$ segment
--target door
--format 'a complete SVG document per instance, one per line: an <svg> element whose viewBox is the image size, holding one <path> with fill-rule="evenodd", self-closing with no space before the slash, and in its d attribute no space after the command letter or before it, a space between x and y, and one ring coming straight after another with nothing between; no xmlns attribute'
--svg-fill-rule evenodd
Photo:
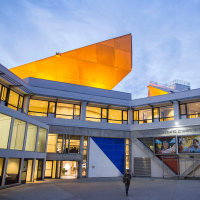
<svg viewBox="0 0 200 200"><path fill-rule="evenodd" d="M24 160L23 164L22 175L21 182L22 184L26 183L27 170L28 164L28 160Z"/></svg>

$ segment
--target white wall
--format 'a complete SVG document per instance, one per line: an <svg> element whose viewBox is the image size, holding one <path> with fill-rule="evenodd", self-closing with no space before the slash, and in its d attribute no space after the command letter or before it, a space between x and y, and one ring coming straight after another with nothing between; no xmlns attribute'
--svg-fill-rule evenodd
<svg viewBox="0 0 200 200"><path fill-rule="evenodd" d="M132 171L134 174L134 157L149 157L144 151L139 148L136 144L132 143ZM151 177L163 177L163 168L159 165L153 160L151 158ZM165 171L164 170L164 175L169 176L169 174Z"/></svg>

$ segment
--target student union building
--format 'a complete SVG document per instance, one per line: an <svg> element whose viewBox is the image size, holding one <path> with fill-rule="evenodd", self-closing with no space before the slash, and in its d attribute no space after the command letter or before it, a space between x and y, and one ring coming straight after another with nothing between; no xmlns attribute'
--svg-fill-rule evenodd
<svg viewBox="0 0 200 200"><path fill-rule="evenodd" d="M112 90L132 69L132 34L122 36L63 53L58 53L50 57L9 69L0 64L0 188L8 187L49 178L54 179L66 179L100 177L121 177L127 169L131 170L131 175L137 177L176 177L183 178L200 176L200 149L199 145L200 135L200 89L190 90L190 84L184 81L175 80L168 84L161 84L154 82L149 82L147 98L132 99L131 94Z"/></svg>

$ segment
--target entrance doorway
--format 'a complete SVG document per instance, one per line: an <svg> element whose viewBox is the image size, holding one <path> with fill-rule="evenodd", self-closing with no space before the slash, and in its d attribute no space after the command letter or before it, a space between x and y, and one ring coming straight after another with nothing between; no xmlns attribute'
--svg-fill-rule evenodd
<svg viewBox="0 0 200 200"><path fill-rule="evenodd" d="M21 183L31 182L32 178L31 179L32 174L32 170L33 160L31 159L24 159L23 165L23 169L22 174Z"/></svg>
<svg viewBox="0 0 200 200"><path fill-rule="evenodd" d="M61 178L64 179L73 179L77 178L78 170L78 162L76 161L62 161L61 170Z"/></svg>

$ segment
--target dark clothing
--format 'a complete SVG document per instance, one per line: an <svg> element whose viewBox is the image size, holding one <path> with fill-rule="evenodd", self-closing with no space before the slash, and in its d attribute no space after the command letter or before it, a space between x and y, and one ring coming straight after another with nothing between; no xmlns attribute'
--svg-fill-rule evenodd
<svg viewBox="0 0 200 200"><path fill-rule="evenodd" d="M123 177L124 183L125 183L126 195L128 195L129 186L130 186L131 175L126 173L125 173Z"/></svg>
<svg viewBox="0 0 200 200"><path fill-rule="evenodd" d="M126 195L128 195L128 192L130 183L128 184L129 183L125 184Z"/></svg>

